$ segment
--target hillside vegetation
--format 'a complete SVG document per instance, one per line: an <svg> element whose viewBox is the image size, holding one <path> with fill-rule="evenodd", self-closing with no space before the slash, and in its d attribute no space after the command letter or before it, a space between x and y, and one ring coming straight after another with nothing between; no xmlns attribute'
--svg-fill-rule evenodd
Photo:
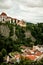
<svg viewBox="0 0 43 65"><path fill-rule="evenodd" d="M8 52L16 51L20 52L20 46L23 45L32 47L34 45L43 45L43 23L39 23L35 24L31 23L26 23L26 27L22 27L18 25L15 24L15 26L12 22L11 24L9 23L0 23L0 62L3 62L3 57L8 54L10 53ZM22 61L21 60L21 62L22 62ZM17 64L16 63L16 65L17 65Z"/></svg>

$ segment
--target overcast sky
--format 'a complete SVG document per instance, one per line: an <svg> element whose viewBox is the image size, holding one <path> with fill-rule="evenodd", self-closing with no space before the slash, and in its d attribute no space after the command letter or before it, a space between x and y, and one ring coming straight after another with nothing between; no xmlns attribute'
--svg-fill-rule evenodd
<svg viewBox="0 0 43 65"><path fill-rule="evenodd" d="M43 22L43 0L0 0L0 13L3 12L7 13L7 15L11 16L11 17L19 19L23 19L29 22L35 23L42 22Z"/></svg>

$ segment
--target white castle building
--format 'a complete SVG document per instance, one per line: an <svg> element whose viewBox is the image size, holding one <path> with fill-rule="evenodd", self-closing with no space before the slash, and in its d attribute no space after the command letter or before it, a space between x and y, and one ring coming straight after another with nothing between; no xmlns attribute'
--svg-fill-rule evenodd
<svg viewBox="0 0 43 65"><path fill-rule="evenodd" d="M17 25L23 26L21 27L26 27L26 23L22 20L18 20L18 19L7 16L7 14L3 12L0 14L0 22L4 23L8 22L12 23L11 22L18 24Z"/></svg>
<svg viewBox="0 0 43 65"><path fill-rule="evenodd" d="M12 18L8 16L7 15L6 13L2 12L0 15L0 22L5 23L9 21L11 24L11 20Z"/></svg>

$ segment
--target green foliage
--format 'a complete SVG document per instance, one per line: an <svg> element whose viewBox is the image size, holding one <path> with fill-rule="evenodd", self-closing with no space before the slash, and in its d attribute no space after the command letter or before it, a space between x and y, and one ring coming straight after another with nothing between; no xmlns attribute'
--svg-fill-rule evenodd
<svg viewBox="0 0 43 65"><path fill-rule="evenodd" d="M14 26L12 20L10 24L10 22L11 21L7 22L4 24L8 25L8 26L10 30L9 36L13 36L14 34Z"/></svg>
<svg viewBox="0 0 43 65"><path fill-rule="evenodd" d="M3 57L7 54L9 54L9 52L16 51L20 52L21 51L20 48L21 45L24 45L32 47L33 45L33 43L31 44L32 41L31 38L25 38L25 32L28 30L30 30L32 35L36 40L34 44L36 45L40 44L38 45L42 45L43 43L43 23L34 24L30 23L27 23L27 24L26 28L23 28L17 25L15 25L15 33L18 39L15 41L12 40L11 36L15 35L14 34L14 28L13 21L10 25L10 22L3 25L8 25L8 26L10 30L9 37L8 38L4 37L1 33L0 36L0 62L4 61L3 60ZM38 64L42 65L43 64L43 60L41 60L38 62L33 62L29 60L21 60L19 64L17 63L14 65L32 65L30 64L35 65L40 65ZM1 26L3 24L1 23L0 23ZM1 64L4 65L4 63ZM7 64L10 65L12 64ZM6 63L5 65L7 65Z"/></svg>
<svg viewBox="0 0 43 65"><path fill-rule="evenodd" d="M33 23L27 23L27 25L26 29L31 31L32 36L36 39L35 45L39 44L42 45L43 45L43 23L31 24Z"/></svg>
<svg viewBox="0 0 43 65"><path fill-rule="evenodd" d="M9 36L13 36L14 34L13 26L14 25L10 24L8 26L10 30Z"/></svg>
<svg viewBox="0 0 43 65"><path fill-rule="evenodd" d="M3 48L1 51L3 55L3 58L6 54L7 56L7 52L6 49Z"/></svg>
<svg viewBox="0 0 43 65"><path fill-rule="evenodd" d="M25 33L24 35L25 32L22 27L18 26L16 26L16 28L15 33L20 40L25 38Z"/></svg>
<svg viewBox="0 0 43 65"><path fill-rule="evenodd" d="M4 61L3 60L3 55L0 51L0 62Z"/></svg>

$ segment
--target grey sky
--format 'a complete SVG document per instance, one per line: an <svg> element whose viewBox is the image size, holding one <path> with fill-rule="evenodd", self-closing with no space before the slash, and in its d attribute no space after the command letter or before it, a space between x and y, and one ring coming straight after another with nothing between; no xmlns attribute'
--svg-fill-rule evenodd
<svg viewBox="0 0 43 65"><path fill-rule="evenodd" d="M9 16L14 17L19 19L23 19L29 22L37 23L38 22L43 22L43 0L0 0L0 14L2 12L6 12Z"/></svg>

